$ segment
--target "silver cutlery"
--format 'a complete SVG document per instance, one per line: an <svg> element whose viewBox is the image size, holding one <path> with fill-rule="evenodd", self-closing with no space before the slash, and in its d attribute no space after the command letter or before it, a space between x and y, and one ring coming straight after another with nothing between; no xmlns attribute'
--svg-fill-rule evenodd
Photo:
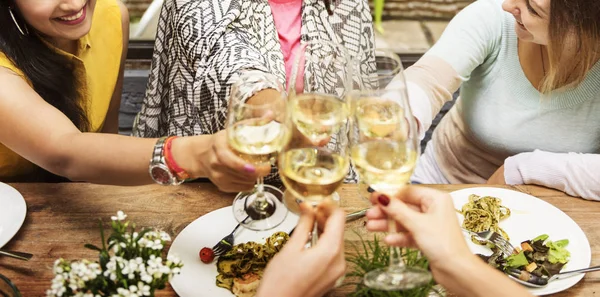
<svg viewBox="0 0 600 297"><path fill-rule="evenodd" d="M361 218L365 216L369 208L366 208L364 209L350 213L351 214L346 215L346 222L350 222ZM294 227L288 234L291 236L295 229Z"/></svg>
<svg viewBox="0 0 600 297"><path fill-rule="evenodd" d="M0 249L0 255L2 255L18 259L26 261L30 260L33 256L32 254L20 252L10 251Z"/></svg>
<svg viewBox="0 0 600 297"><path fill-rule="evenodd" d="M241 223L238 223L231 233L227 235L218 242L212 249L215 257L221 256L223 254L231 250L233 247L235 239L234 235L237 230L240 226ZM248 215L243 221L242 223L244 223L250 218Z"/></svg>
<svg viewBox="0 0 600 297"><path fill-rule="evenodd" d="M582 273L596 271L600 270L600 265L591 267L569 271L561 272L556 274L549 278L545 277L539 277L531 274L523 276L529 278L529 281L526 281L519 278L523 272L517 269L512 269L508 271L509 277L515 281L529 287L541 288L545 287L552 281L559 279L567 278Z"/></svg>
<svg viewBox="0 0 600 297"><path fill-rule="evenodd" d="M500 234L496 232L490 230L479 232L475 232L462 228L462 230L481 239L492 243L499 248L502 253L506 256L512 255L514 251L514 247Z"/></svg>
<svg viewBox="0 0 600 297"><path fill-rule="evenodd" d="M361 218L365 216L368 209L369 208L366 208L364 209L350 213L351 214L346 215L346 222L348 222L356 220Z"/></svg>

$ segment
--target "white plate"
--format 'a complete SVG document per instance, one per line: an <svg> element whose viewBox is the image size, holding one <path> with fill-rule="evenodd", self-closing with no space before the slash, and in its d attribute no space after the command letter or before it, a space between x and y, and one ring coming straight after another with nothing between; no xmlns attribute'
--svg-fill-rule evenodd
<svg viewBox="0 0 600 297"><path fill-rule="evenodd" d="M23 223L26 215L27 209L25 201L22 195L14 188L4 183L0 183L0 248L4 246L19 230Z"/></svg>
<svg viewBox="0 0 600 297"><path fill-rule="evenodd" d="M230 291L216 286L216 279L217 273L216 262L205 264L199 260L199 251L204 247L213 247L217 242L230 233L237 224L232 212L231 205L208 213L192 222L177 235L169 250L169 254L177 255L182 261L184 265L180 274L174 277L171 282L173 288L180 297L229 297L234 296ZM289 212L284 222L274 229L267 231L253 231L240 227L236 234L235 244L252 241L263 243L267 237L278 231L290 232L297 224L298 216Z"/></svg>
<svg viewBox="0 0 600 297"><path fill-rule="evenodd" d="M530 195L515 191L497 188L486 188L482 187L459 190L451 193L455 207L460 210L464 204L468 202L468 196L472 194L496 197L502 199L502 204L511 210L511 216L500 222L499 226L507 232L513 245L518 245L523 241L532 239L542 234L548 234L550 240L569 239L569 244L567 248L571 254L571 260L564 266L563 271L589 267L591 260L591 250L587 237L578 225L566 214L549 203ZM544 295L551 294L565 290L574 285L582 279L584 275L580 274L569 278L554 281L544 288L527 288L533 295ZM472 243L466 234L465 238L472 252L489 255L491 251L487 248ZM458 214L459 220L462 225L463 216Z"/></svg>

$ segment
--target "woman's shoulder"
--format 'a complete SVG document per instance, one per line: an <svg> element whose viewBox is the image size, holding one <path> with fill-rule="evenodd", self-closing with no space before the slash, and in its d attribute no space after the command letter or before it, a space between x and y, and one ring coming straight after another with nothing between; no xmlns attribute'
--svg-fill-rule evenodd
<svg viewBox="0 0 600 297"><path fill-rule="evenodd" d="M123 16L127 14L127 9L123 3L119 0L97 0L96 5L94 11L94 18L101 21L97 21L93 22L105 28L106 26L113 27L117 26L121 27L122 21ZM93 31L95 26L92 26Z"/></svg>
<svg viewBox="0 0 600 297"><path fill-rule="evenodd" d="M95 10L95 14L97 13L101 13L116 12L120 13L121 1L119 0L97 0L96 3Z"/></svg>
<svg viewBox="0 0 600 297"><path fill-rule="evenodd" d="M102 43L107 44L110 48L114 48L114 50L121 51L123 42L123 37L129 33L125 31L129 26L129 17L126 6L119 0L97 0L95 9L94 10L94 21L88 36L90 37L93 44L94 42L102 39Z"/></svg>
<svg viewBox="0 0 600 297"><path fill-rule="evenodd" d="M13 72L22 77L25 77L23 72L7 57L4 53L0 51L0 67L6 68L7 69Z"/></svg>

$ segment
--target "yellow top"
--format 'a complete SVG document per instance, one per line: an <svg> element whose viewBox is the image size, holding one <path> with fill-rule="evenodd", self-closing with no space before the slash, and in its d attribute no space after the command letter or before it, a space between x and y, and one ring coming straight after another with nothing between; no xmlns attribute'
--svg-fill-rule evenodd
<svg viewBox="0 0 600 297"><path fill-rule="evenodd" d="M93 20L90 32L79 40L79 48L76 56L55 48L56 51L71 58L75 64L75 71L81 78L83 99L92 132L97 132L102 129L119 75L123 44L121 17L121 12L116 0L97 0L94 11ZM34 172L36 166L4 146L0 143L0 181L18 180ZM4 54L0 51L0 67L5 67L24 77L23 72L14 65Z"/></svg>

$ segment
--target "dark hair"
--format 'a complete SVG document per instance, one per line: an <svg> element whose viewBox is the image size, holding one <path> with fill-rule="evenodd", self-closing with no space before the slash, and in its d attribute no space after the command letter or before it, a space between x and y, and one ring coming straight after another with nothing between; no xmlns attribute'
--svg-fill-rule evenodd
<svg viewBox="0 0 600 297"><path fill-rule="evenodd" d="M336 0L324 0L324 4L328 13L329 16L333 15L333 10L331 6L331 2Z"/></svg>
<svg viewBox="0 0 600 297"><path fill-rule="evenodd" d="M600 1L596 0L550 0L549 35L548 51L550 68L542 84L542 92L547 93L558 88L575 86L584 80L585 76L598 60L600 56Z"/></svg>
<svg viewBox="0 0 600 297"><path fill-rule="evenodd" d="M82 96L79 91L79 83L74 70L74 64L71 59L57 52L46 44L32 28L28 26L29 34L24 36L14 23L9 11L11 8L15 18L23 30L27 26L20 13L14 4L14 0L0 0L0 47L0 52L6 55L15 66L23 72L25 76L32 84L34 90L47 102L62 112L82 131L89 131L89 124L84 107L81 101Z"/></svg>

